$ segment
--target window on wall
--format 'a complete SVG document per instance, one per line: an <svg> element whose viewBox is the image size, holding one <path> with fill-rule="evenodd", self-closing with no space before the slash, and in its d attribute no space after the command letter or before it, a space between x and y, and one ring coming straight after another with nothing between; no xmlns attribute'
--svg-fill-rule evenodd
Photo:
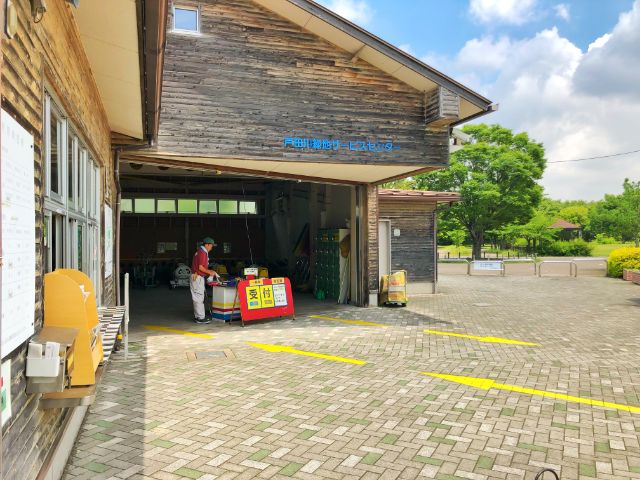
<svg viewBox="0 0 640 480"><path fill-rule="evenodd" d="M200 200L199 203L199 213L202 214L216 214L217 212L217 201L215 200Z"/></svg>
<svg viewBox="0 0 640 480"><path fill-rule="evenodd" d="M61 155L63 144L63 123L60 115L48 98L44 109L47 117L46 131L45 135L48 142L46 153L46 159L47 179L48 183L47 188L51 195L58 197L62 195L62 169L61 160L65 157Z"/></svg>
<svg viewBox="0 0 640 480"><path fill-rule="evenodd" d="M174 31L197 33L199 32L199 13L198 8L181 6L174 6Z"/></svg>
<svg viewBox="0 0 640 480"><path fill-rule="evenodd" d="M66 116L64 112L49 94L45 94L44 106L44 161L46 174L45 178L44 223L43 241L45 270L52 271L58 268L76 268L88 274L98 291L100 283L99 245L100 231L99 205L101 200L100 183L100 169L92 160L87 145L78 133L79 131Z"/></svg>
<svg viewBox="0 0 640 480"><path fill-rule="evenodd" d="M213 199L181 198L157 198L146 197L142 198L121 198L121 212L128 214L156 214L160 215L167 214L190 215L259 215L259 202L255 200Z"/></svg>
<svg viewBox="0 0 640 480"><path fill-rule="evenodd" d="M173 199L157 199L157 213L163 213L167 214L172 213L176 213L176 201Z"/></svg>
<svg viewBox="0 0 640 480"><path fill-rule="evenodd" d="M67 152L67 195L69 206L75 206L77 194L77 183L75 180L77 177L76 167L77 169L77 151L78 147L77 143L77 139L73 134L72 130L68 128L67 142L66 146Z"/></svg>
<svg viewBox="0 0 640 480"><path fill-rule="evenodd" d="M257 205L255 201L240 201L238 205L238 209L240 214L257 214Z"/></svg>
<svg viewBox="0 0 640 480"><path fill-rule="evenodd" d="M198 213L198 203L197 199L178 199L178 212L181 214L194 214Z"/></svg>
<svg viewBox="0 0 640 480"><path fill-rule="evenodd" d="M132 213L133 211L133 200L131 199L127 199L123 198L122 200L121 198L121 212L124 213Z"/></svg>
<svg viewBox="0 0 640 480"><path fill-rule="evenodd" d="M238 202L235 200L219 200L219 214L238 214Z"/></svg>
<svg viewBox="0 0 640 480"><path fill-rule="evenodd" d="M151 198L135 198L134 203L135 213L147 214L151 214L155 213L155 199Z"/></svg>

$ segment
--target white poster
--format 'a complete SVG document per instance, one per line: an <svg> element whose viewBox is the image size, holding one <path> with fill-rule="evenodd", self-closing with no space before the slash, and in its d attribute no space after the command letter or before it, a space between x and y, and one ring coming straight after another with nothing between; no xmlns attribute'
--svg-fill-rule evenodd
<svg viewBox="0 0 640 480"><path fill-rule="evenodd" d="M112 210L109 205L105 204L104 207L104 213L105 219L104 223L105 241L105 271L104 275L106 279L111 276L113 272L113 251L114 247L113 228L113 215Z"/></svg>
<svg viewBox="0 0 640 480"><path fill-rule="evenodd" d="M8 360L2 363L1 370L0 396L1 400L1 419L2 427L12 417L11 396L11 360Z"/></svg>
<svg viewBox="0 0 640 480"><path fill-rule="evenodd" d="M6 112L2 109L1 116L2 165L0 175L1 202L2 270L0 281L1 297L1 315L2 321L1 336L3 357L9 354L34 334L35 302L36 246L33 136L21 126Z"/></svg>
<svg viewBox="0 0 640 480"><path fill-rule="evenodd" d="M274 303L276 307L287 306L288 302L287 303L286 286L283 284L273 284L273 293Z"/></svg>

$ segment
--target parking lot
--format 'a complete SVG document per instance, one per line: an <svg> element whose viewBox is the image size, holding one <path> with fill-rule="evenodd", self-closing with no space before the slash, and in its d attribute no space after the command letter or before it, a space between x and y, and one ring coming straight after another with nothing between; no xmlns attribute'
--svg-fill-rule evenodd
<svg viewBox="0 0 640 480"><path fill-rule="evenodd" d="M407 308L337 309L322 303L315 312L309 307L296 319L251 324L247 327L220 325L197 326L188 322L190 303L187 291L150 290L136 296L133 305L130 359L117 352L102 382L98 398L87 417L64 478L227 479L271 478L342 479L488 479L532 479L544 466L558 470L562 479L591 478L613 479L640 478L640 288L621 281L593 276L535 278L443 275L438 295L414 297Z"/></svg>

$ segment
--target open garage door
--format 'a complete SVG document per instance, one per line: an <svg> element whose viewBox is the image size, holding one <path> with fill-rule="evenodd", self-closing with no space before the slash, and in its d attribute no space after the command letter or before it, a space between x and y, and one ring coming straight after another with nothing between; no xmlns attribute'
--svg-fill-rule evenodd
<svg viewBox="0 0 640 480"><path fill-rule="evenodd" d="M182 265L191 266L192 257L203 237L212 236L216 243L209 256L212 268L232 278L241 275L244 267L255 265L267 269L270 277L287 277L291 279L296 303L309 303L314 296L341 303L360 302L358 264L364 256L359 252L352 252L351 232L353 228L354 202L356 188L351 186L288 180L282 180L131 163L121 163L120 180L122 191L120 233L120 271L130 273L135 300L136 292L158 290L181 302L182 320L190 318L190 298L188 290L188 271ZM173 280L176 290L167 293Z"/></svg>

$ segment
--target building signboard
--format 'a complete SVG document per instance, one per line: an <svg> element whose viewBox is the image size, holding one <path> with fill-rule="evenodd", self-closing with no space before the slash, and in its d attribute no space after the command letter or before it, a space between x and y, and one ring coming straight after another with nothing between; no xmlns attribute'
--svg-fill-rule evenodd
<svg viewBox="0 0 640 480"><path fill-rule="evenodd" d="M283 147L300 150L337 151L344 150L358 152L372 152L376 153L393 152L401 149L401 147L394 144L392 140L382 141L356 140L350 140L344 141L340 139L314 138L285 137L283 143Z"/></svg>

